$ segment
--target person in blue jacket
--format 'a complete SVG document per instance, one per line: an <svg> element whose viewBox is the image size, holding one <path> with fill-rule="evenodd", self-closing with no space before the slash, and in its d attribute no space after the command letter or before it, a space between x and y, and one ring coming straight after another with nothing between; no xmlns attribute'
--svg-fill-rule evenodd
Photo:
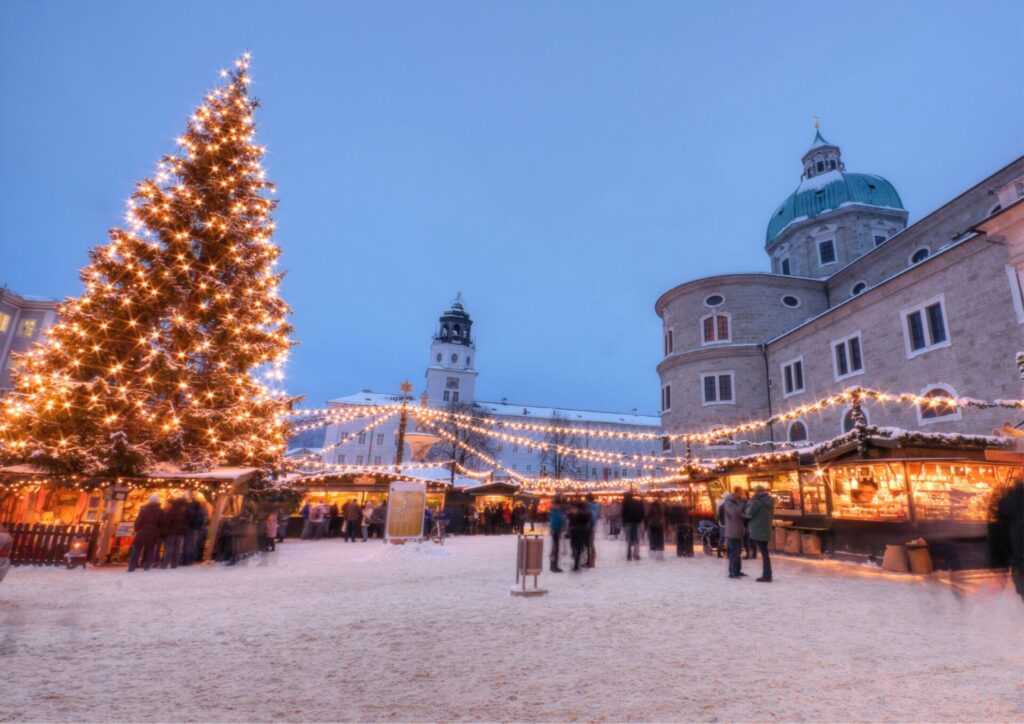
<svg viewBox="0 0 1024 724"><path fill-rule="evenodd" d="M562 508L563 502L561 497L556 497L553 502L549 516L549 528L551 536L552 547L550 557L550 570L553 572L563 572L559 565L559 555L561 538L565 523L565 517Z"/></svg>

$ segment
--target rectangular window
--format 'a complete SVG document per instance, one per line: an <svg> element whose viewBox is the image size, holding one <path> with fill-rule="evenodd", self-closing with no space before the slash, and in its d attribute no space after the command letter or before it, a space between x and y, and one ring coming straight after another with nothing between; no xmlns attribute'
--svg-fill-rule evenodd
<svg viewBox="0 0 1024 724"><path fill-rule="evenodd" d="M382 460L381 456L375 456L374 459L374 464L376 465L380 465Z"/></svg>
<svg viewBox="0 0 1024 724"><path fill-rule="evenodd" d="M360 432L358 436L358 444L362 445L366 443L367 436L365 432Z"/></svg>
<svg viewBox="0 0 1024 724"><path fill-rule="evenodd" d="M37 320L33 319L26 319L21 321L19 326L18 333L20 336L31 337L35 334L37 324Z"/></svg>
<svg viewBox="0 0 1024 724"><path fill-rule="evenodd" d="M363 458L362 454L357 456L356 464L358 465L362 465L363 463Z"/></svg>
<svg viewBox="0 0 1024 724"><path fill-rule="evenodd" d="M730 404L734 403L733 386L734 371L710 373L701 375L701 382L704 405L719 404Z"/></svg>
<svg viewBox="0 0 1024 724"><path fill-rule="evenodd" d="M805 391L804 385L803 364L802 356L787 363L782 366L784 397L798 394Z"/></svg>
<svg viewBox="0 0 1024 724"><path fill-rule="evenodd" d="M730 339L730 318L728 314L713 313L702 318L702 334L703 344L709 344L717 342L728 342Z"/></svg>
<svg viewBox="0 0 1024 724"><path fill-rule="evenodd" d="M446 388L454 390L459 388L459 379L456 377L446 377Z"/></svg>
<svg viewBox="0 0 1024 724"><path fill-rule="evenodd" d="M944 294L916 306L901 311L904 322L906 352L908 358L936 349L949 346L950 342L946 319Z"/></svg>
<svg viewBox="0 0 1024 724"><path fill-rule="evenodd" d="M445 390L443 393L443 400L447 402L451 400L451 394L449 390Z"/></svg>
<svg viewBox="0 0 1024 724"><path fill-rule="evenodd" d="M879 246L887 240L887 237L884 235L875 234L874 237L874 245Z"/></svg>
<svg viewBox="0 0 1024 724"><path fill-rule="evenodd" d="M662 388L662 406L661 408L663 412L671 409L671 385L667 385Z"/></svg>
<svg viewBox="0 0 1024 724"><path fill-rule="evenodd" d="M459 400L459 392L457 391L453 391L452 394L452 402L458 402Z"/></svg>
<svg viewBox="0 0 1024 724"><path fill-rule="evenodd" d="M823 266L832 264L836 262L836 255L834 241L830 239L818 242L819 265Z"/></svg>
<svg viewBox="0 0 1024 724"><path fill-rule="evenodd" d="M512 452L515 453L516 453L520 450L519 449L518 443L514 443L513 446Z"/></svg>
<svg viewBox="0 0 1024 724"><path fill-rule="evenodd" d="M6 333L8 331L11 319L11 315L1 312L0 313L0 334Z"/></svg>
<svg viewBox="0 0 1024 724"><path fill-rule="evenodd" d="M345 464L346 456L345 454L339 454L337 458L337 463L340 464Z"/></svg>
<svg viewBox="0 0 1024 724"><path fill-rule="evenodd" d="M670 355L673 351L673 331L670 329L666 330L664 340L664 352L665 356Z"/></svg>
<svg viewBox="0 0 1024 724"><path fill-rule="evenodd" d="M780 265L781 269L781 273L784 275L791 275L790 259L787 257L782 260Z"/></svg>
<svg viewBox="0 0 1024 724"><path fill-rule="evenodd" d="M1017 268L1011 265L1005 267L1009 283L1011 294L1018 323L1024 323L1024 285L1022 282L1021 275ZM0 334L5 330L0 318Z"/></svg>
<svg viewBox="0 0 1024 724"><path fill-rule="evenodd" d="M837 381L860 374L864 371L861 352L861 334L859 331L850 337L832 341L835 377Z"/></svg>
<svg viewBox="0 0 1024 724"><path fill-rule="evenodd" d="M377 435L377 439L376 444L379 445L383 445L384 443L384 435L381 433Z"/></svg>

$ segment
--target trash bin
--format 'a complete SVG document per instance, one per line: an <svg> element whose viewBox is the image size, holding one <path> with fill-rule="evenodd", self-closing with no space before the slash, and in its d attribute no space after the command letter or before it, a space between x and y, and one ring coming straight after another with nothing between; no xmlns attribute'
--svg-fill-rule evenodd
<svg viewBox="0 0 1024 724"><path fill-rule="evenodd" d="M512 595L525 596L535 596L547 594L546 590L538 588L538 576L543 571L544 549L544 537L539 534L520 534L517 539L516 583L511 590ZM533 588L527 589L527 579L529 575L533 577Z"/></svg>
<svg viewBox="0 0 1024 724"><path fill-rule="evenodd" d="M895 572L909 572L910 568L907 553L906 546L895 544L889 544L886 548L882 563L882 569Z"/></svg>
<svg viewBox="0 0 1024 724"><path fill-rule="evenodd" d="M928 545L922 538L918 540L908 542L905 547L910 569L913 574L926 575L932 573L934 569Z"/></svg>

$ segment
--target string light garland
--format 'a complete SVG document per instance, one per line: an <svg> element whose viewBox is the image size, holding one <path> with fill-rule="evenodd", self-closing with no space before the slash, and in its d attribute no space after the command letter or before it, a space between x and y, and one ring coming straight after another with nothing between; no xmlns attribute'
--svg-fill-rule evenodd
<svg viewBox="0 0 1024 724"><path fill-rule="evenodd" d="M287 461L289 467L294 468L300 467L307 464L312 465L318 464L325 465L322 462L318 463L314 460L318 457L322 459L323 454L343 445L348 444L358 436L369 432L378 426L391 419L398 413L398 410L392 410L371 420L366 426L361 429L356 430L341 438L336 442L323 448L318 452L312 452L306 455Z"/></svg>

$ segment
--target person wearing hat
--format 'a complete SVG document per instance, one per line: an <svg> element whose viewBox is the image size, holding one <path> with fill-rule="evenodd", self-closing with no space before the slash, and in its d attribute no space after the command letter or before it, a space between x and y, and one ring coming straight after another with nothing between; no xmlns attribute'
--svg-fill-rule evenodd
<svg viewBox="0 0 1024 724"><path fill-rule="evenodd" d="M755 543L760 551L762 559L762 576L756 580L760 582L772 582L772 569L768 549L768 542L772 535L772 525L775 501L768 493L764 486L758 484L755 488L755 494L746 505L745 516L748 520L747 527L751 541Z"/></svg>
<svg viewBox="0 0 1024 724"><path fill-rule="evenodd" d="M134 538L131 548L128 572L134 571L138 565L140 556L142 558L144 570L149 570L156 560L157 552L160 545L164 514L161 507L159 494L152 494L148 502L141 507L137 515L134 525Z"/></svg>

